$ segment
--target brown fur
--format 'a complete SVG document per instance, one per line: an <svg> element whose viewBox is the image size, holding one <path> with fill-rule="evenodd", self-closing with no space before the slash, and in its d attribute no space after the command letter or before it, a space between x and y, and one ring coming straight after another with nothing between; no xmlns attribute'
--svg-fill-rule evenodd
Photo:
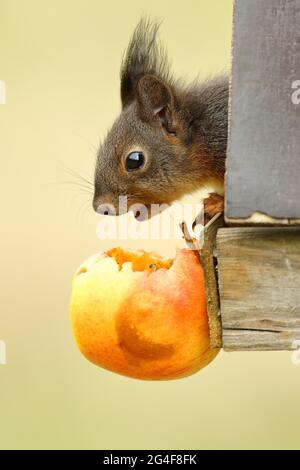
<svg viewBox="0 0 300 470"><path fill-rule="evenodd" d="M223 213L224 211L224 198L216 193L212 193L208 198L204 199L204 221L205 225L207 224L209 220L219 213Z"/></svg>

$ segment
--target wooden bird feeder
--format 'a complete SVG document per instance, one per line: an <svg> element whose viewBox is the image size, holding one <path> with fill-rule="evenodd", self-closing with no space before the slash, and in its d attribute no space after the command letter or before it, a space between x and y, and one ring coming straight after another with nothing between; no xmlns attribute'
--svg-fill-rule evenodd
<svg viewBox="0 0 300 470"><path fill-rule="evenodd" d="M225 222L222 215L215 216L205 228L204 246L201 254L206 274L206 286L212 347L222 347L226 350L291 350L299 348L300 340L300 98L298 103L296 98L297 82L300 87L300 0L236 0L234 8L233 49L229 115L230 119L225 186Z"/></svg>

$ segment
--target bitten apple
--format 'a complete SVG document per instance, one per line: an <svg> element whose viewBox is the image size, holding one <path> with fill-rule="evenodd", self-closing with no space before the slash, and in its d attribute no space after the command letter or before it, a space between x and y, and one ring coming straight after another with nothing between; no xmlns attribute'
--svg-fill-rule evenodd
<svg viewBox="0 0 300 470"><path fill-rule="evenodd" d="M130 377L153 380L174 379L192 374L208 364L217 354L218 350L210 348L208 320L205 295L203 270L197 256L192 250L184 249L178 250L174 259L165 259L156 254L142 251L132 252L116 248L107 252L91 257L79 267L74 276L71 300L71 322L78 347L87 359L104 368Z"/></svg>

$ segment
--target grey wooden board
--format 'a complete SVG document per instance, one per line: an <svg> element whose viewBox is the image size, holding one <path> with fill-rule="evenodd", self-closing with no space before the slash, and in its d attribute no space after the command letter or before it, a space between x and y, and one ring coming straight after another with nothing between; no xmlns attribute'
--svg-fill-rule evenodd
<svg viewBox="0 0 300 470"><path fill-rule="evenodd" d="M290 219L297 219L300 223L300 104L292 104L292 94L296 91L291 85L300 78L300 0L236 0L234 18L233 49L230 107L230 121L226 179L226 221L230 223L239 218L238 222L248 221L252 214L259 213L267 214L271 219L262 222L273 223L273 219L284 219L288 225Z"/></svg>
<svg viewBox="0 0 300 470"><path fill-rule="evenodd" d="M300 345L300 228L237 228L219 228L217 235L217 249L219 290L222 325L222 336L223 348L229 350L288 350L297 349Z"/></svg>

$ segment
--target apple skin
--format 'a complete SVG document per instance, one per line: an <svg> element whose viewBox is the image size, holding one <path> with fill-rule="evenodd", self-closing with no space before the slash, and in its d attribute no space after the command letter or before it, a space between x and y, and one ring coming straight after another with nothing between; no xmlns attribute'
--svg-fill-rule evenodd
<svg viewBox="0 0 300 470"><path fill-rule="evenodd" d="M219 350L210 348L208 320L205 295L203 270L198 258L192 250L182 249L177 251L173 264L167 269L162 268L151 272L147 270L132 270L132 262L124 262L121 267L113 256L109 256L105 253L91 257L80 266L74 275L70 309L73 332L79 349L88 360L106 369L126 376L148 380L163 380L180 378L193 374L213 360Z"/></svg>

